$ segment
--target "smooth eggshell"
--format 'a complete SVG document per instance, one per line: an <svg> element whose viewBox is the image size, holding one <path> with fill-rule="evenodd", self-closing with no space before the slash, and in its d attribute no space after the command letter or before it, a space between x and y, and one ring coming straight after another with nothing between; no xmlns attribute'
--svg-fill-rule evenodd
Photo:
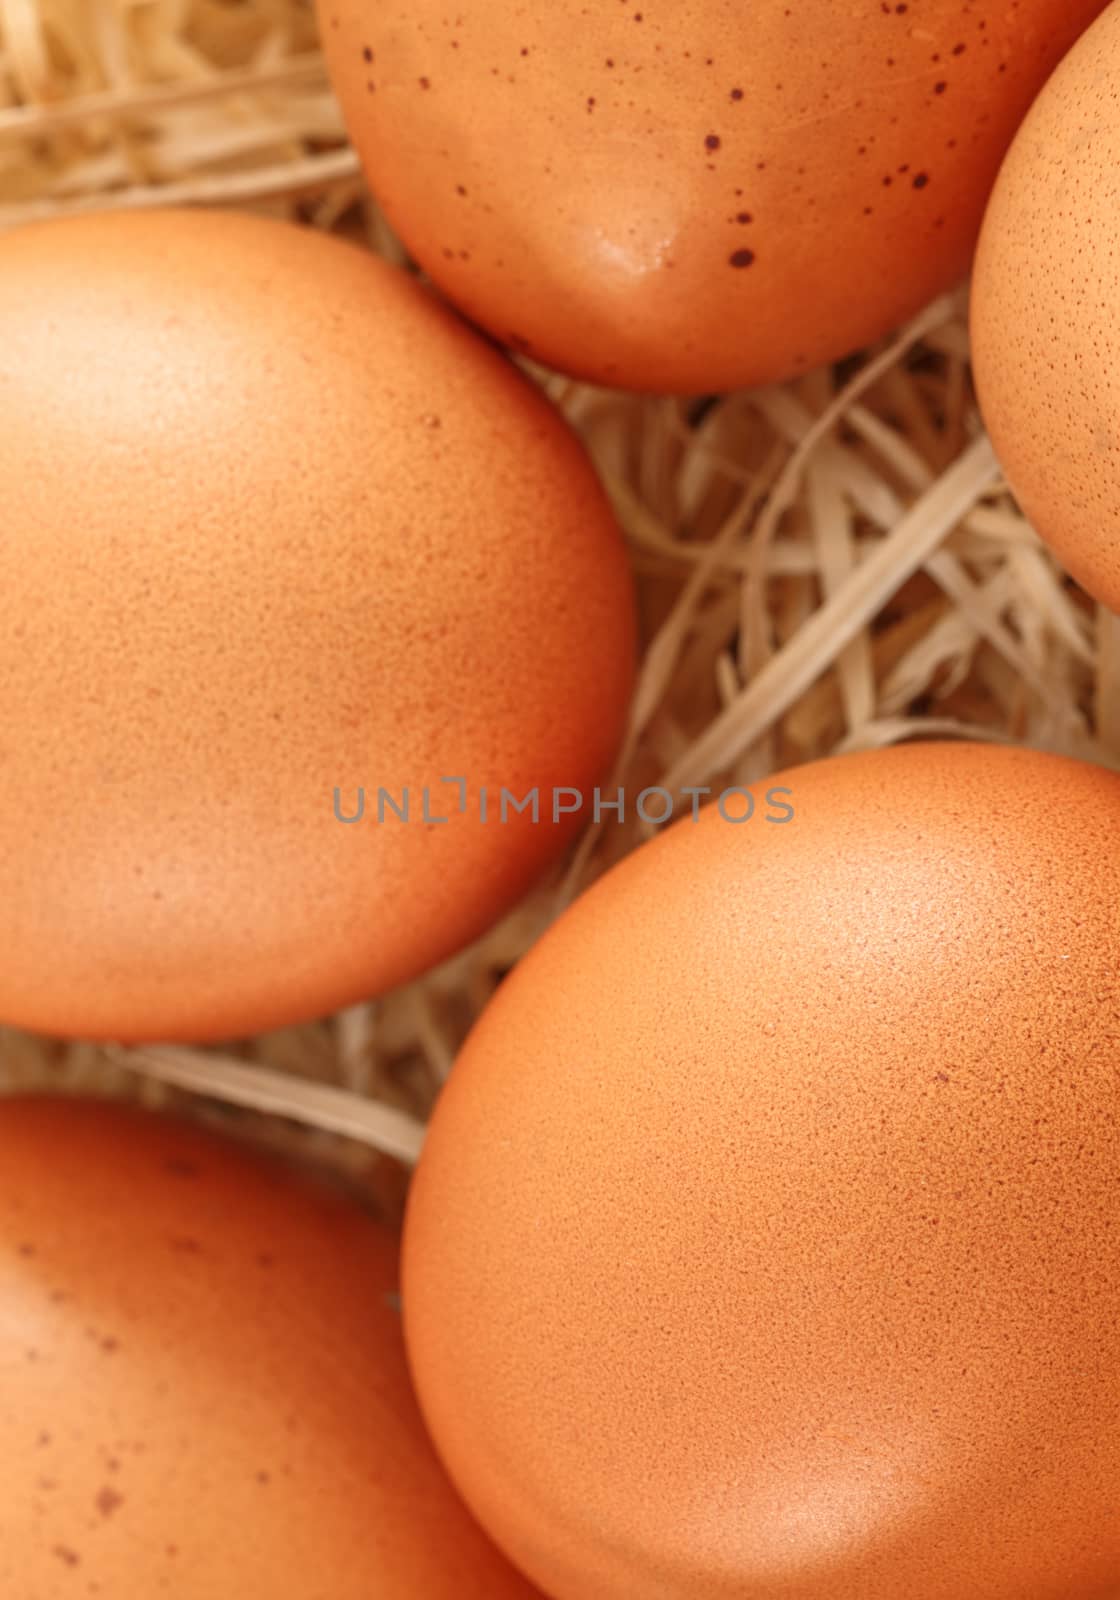
<svg viewBox="0 0 1120 1600"><path fill-rule="evenodd" d="M329 1012L413 977L482 933L562 850L578 818L481 822L479 789L592 788L610 765L634 673L633 593L623 542L581 447L557 414L508 362L406 276L357 247L300 228L242 215L160 213L53 223L4 237L0 258L0 1020L45 1032L125 1039L246 1035ZM389 808L409 790L407 823Z"/></svg>
<svg viewBox="0 0 1120 1600"><path fill-rule="evenodd" d="M458 1502L427 1440L408 1383L398 1311L396 1242L344 1196L177 1121L86 1103L0 1100L0 1593L18 1600L157 1600L531 1600L534 1590L508 1567Z"/></svg>
<svg viewBox="0 0 1120 1600"><path fill-rule="evenodd" d="M328 60L353 139L384 209L411 251L448 295L503 342L578 376L621 387L692 392L773 381L841 356L886 331L965 274L998 165L1032 97L1104 0L797 0L600 0L595 6L564 0L530 6L505 0L317 0Z"/></svg>
<svg viewBox="0 0 1120 1600"><path fill-rule="evenodd" d="M484 1525L555 1600L1098 1600L1120 1588L1120 1260L1116 1251L1120 1157L1120 776L1023 749L927 744L813 764L785 774L794 820L767 825L762 790L750 824L684 820L604 877L543 939L502 988L467 1045L438 1107L409 1205L404 1258L405 1331L421 1401L443 1457Z"/></svg>
<svg viewBox="0 0 1120 1600"><path fill-rule="evenodd" d="M1120 612L1120 263L1116 251L1120 214L1116 177L1120 162L1120 7L1112 5L1059 66L1023 124L999 176L985 220L972 289L973 360L984 417L1005 470L1026 511L1068 569L1094 597Z"/></svg>

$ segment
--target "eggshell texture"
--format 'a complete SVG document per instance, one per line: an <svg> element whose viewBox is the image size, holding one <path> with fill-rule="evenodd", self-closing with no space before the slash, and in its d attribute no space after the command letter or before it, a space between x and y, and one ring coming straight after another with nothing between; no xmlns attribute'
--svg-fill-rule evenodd
<svg viewBox="0 0 1120 1600"><path fill-rule="evenodd" d="M1011 748L926 744L809 765L784 775L794 819L768 826L762 784L750 824L726 823L714 808L673 828L609 873L551 930L502 988L468 1043L439 1105L410 1201L404 1257L405 1332L422 1406L447 1465L484 1525L555 1600L1099 1600L1120 1583L1120 1264L1116 1250L1120 1036L1120 777L1084 764Z"/></svg>
<svg viewBox="0 0 1120 1600"><path fill-rule="evenodd" d="M20 1100L0 1103L0 1593L23 1600L137 1596L192 1600L530 1600L534 1592L495 1551L457 1500L428 1443L409 1387L398 1308L396 1245L391 1235L340 1194L175 1121L84 1103Z"/></svg>
<svg viewBox="0 0 1120 1600"><path fill-rule="evenodd" d="M834 0L613 0L591 6L568 0L530 6L507 0L318 0L328 59L350 130L384 210L418 260L452 299L503 342L592 381L639 389L698 391L773 381L842 355L883 333L965 274L997 167L1032 97L1104 0L855 0L839 7Z"/></svg>
<svg viewBox="0 0 1120 1600"><path fill-rule="evenodd" d="M499 788L592 787L609 764L622 726L633 670L633 594L622 539L580 446L560 418L508 363L413 282L359 248L287 225L236 215L164 213L51 224L4 238L0 256L0 1019L44 1032L118 1038L235 1036L321 1015L418 974L483 932L563 848L577 819L498 813ZM492 784L497 821L482 822L479 790Z"/></svg>
<svg viewBox="0 0 1120 1600"><path fill-rule="evenodd" d="M986 215L973 286L972 317L974 366L983 413L1002 463L1027 513L1073 575L1100 601L1120 612L1120 263L1115 248L1120 222L1116 174L1120 159L1120 8L1113 4L1071 52L1039 96L1007 156Z"/></svg>

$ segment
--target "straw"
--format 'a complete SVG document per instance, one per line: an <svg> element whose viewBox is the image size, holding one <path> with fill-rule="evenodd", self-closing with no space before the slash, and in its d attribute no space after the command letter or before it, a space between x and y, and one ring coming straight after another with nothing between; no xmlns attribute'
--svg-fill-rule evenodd
<svg viewBox="0 0 1120 1600"><path fill-rule="evenodd" d="M575 425L599 467L629 541L644 621L643 659L625 747L612 781L632 789L738 782L824 755L931 736L1022 742L1120 765L1120 623L1092 607L1047 553L1003 486L971 392L964 291L943 297L857 363L751 394L694 402L612 394L534 370L534 376ZM76 210L190 203L246 206L359 237L397 262L404 254L365 190L322 64L310 8L300 0L247 0L219 7L202 1L0 0L0 229ZM228 1103L246 1123L345 1166L359 1147L411 1165L420 1151L424 1123L468 1031L503 977L568 902L651 831L633 818L588 830L548 881L475 947L404 990L315 1024L213 1050L168 1045L129 1051L60 1043L0 1029L0 1087L101 1091L199 1111Z"/></svg>

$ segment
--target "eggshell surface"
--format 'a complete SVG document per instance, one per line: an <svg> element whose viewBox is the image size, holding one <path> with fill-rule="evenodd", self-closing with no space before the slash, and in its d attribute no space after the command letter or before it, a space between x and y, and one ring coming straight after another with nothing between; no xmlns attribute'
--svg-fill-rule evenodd
<svg viewBox="0 0 1120 1600"><path fill-rule="evenodd" d="M796 769L757 788L758 815L746 826L726 822L715 807L684 820L605 876L529 953L476 1027L440 1101L411 1196L404 1260L405 1335L423 1409L445 1463L488 1529L515 1560L556 1600L1100 1600L1120 1585L1120 1263L1116 1250L1120 1070L1120 776L1020 749L939 743L854 755ZM783 782L791 791L792 821L768 827L760 790Z"/></svg>
<svg viewBox="0 0 1120 1600"><path fill-rule="evenodd" d="M6 236L0 245L0 966L0 1019L67 1036L213 1038L249 1034L327 1013L413 977L484 932L564 849L576 819L497 813L498 788L592 787L610 762L622 726L633 670L633 595L622 539L582 449L560 418L510 364L406 276L357 247L297 227L245 216L172 212L53 223ZM493 786L494 824L481 821L479 791Z"/></svg>
<svg viewBox="0 0 1120 1600"><path fill-rule="evenodd" d="M498 1555L455 1497L425 1436L408 1382L397 1305L396 1243L389 1233L344 1196L177 1121L85 1103L0 1101L0 1591L16 1600L159 1596L179 1600L532 1600L533 1591Z"/></svg>
<svg viewBox="0 0 1120 1600"><path fill-rule="evenodd" d="M693 392L772 382L848 353L894 326L965 275L998 164L1030 102L1065 51L1103 7L1103 0L858 0L838 7L832 0L633 0L527 6L512 0L318 0L331 75L374 190L405 243L444 292L499 340L577 377L624 388Z"/></svg>
<svg viewBox="0 0 1120 1600"><path fill-rule="evenodd" d="M1002 463L1027 513L1069 570L1097 600L1120 612L1120 332L1120 269L1115 250L1120 214L1115 178L1120 158L1120 10L1113 4L1071 52L1043 90L1016 138L999 178L986 216L973 286L972 323L974 364L983 413Z"/></svg>

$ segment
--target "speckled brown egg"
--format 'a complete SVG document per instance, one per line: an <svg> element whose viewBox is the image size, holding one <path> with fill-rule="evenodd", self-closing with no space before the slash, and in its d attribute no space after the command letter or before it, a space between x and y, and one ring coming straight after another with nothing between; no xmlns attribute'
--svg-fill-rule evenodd
<svg viewBox="0 0 1120 1600"><path fill-rule="evenodd" d="M419 261L455 303L507 345L591 381L637 389L699 391L770 382L843 355L886 331L964 275L997 166L1033 96L1104 0L797 0L601 0L593 6L562 0L532 6L501 0L317 0L329 62L350 130L385 212Z"/></svg>
<svg viewBox="0 0 1120 1600"><path fill-rule="evenodd" d="M1069 570L1095 598L1120 612L1120 262L1116 254L1120 207L1115 178L1120 162L1120 8L1114 3L1063 61L1032 108L1003 166L985 219L973 286L972 325L975 370L984 416L1003 465L1028 514Z"/></svg>
<svg viewBox="0 0 1120 1600"><path fill-rule="evenodd" d="M633 670L633 591L621 536L582 449L559 416L504 358L407 277L355 246L285 224L239 215L163 213L49 224L5 237L0 257L0 1020L44 1032L127 1039L245 1035L332 1011L413 977L481 934L560 853L580 818L552 818L551 788L591 789L609 766L623 722ZM541 789L539 819L501 803L504 787L515 800Z"/></svg>
<svg viewBox="0 0 1120 1600"><path fill-rule="evenodd" d="M428 1442L409 1386L400 1327L395 1240L348 1198L225 1141L169 1119L92 1104L37 1100L0 1101L0 1592L14 1600L156 1600L530 1600L535 1591L505 1563L457 1500Z"/></svg>
<svg viewBox="0 0 1120 1600"><path fill-rule="evenodd" d="M1120 777L1089 765L1013 748L928 744L813 763L685 820L616 867L562 918L506 982L465 1048L437 1111L410 1202L404 1261L405 1333L423 1407L439 1450L482 1523L554 1600L1098 1600L1120 1588Z"/></svg>

